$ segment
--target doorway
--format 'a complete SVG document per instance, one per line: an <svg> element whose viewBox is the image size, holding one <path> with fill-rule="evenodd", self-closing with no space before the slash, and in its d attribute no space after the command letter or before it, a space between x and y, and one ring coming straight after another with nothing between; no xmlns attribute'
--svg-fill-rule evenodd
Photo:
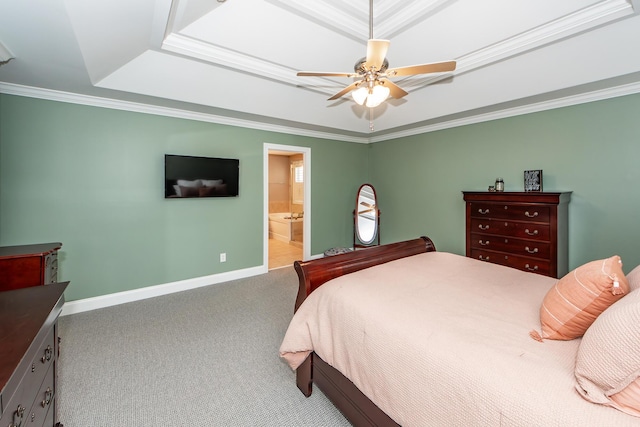
<svg viewBox="0 0 640 427"><path fill-rule="evenodd" d="M268 270L290 266L297 260L306 260L310 258L310 226L311 222L310 207L310 149L306 147L301 147L264 143L264 150L264 257L263 262Z"/></svg>

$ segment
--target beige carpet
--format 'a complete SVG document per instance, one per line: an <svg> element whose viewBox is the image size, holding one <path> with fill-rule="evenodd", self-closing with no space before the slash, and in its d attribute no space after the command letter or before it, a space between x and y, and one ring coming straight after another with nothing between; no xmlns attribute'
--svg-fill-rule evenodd
<svg viewBox="0 0 640 427"><path fill-rule="evenodd" d="M278 356L279 345L292 315L298 279L292 268L282 268L259 276L60 318L61 354L59 369L59 415L64 427L149 426L345 426L350 425L317 387L310 398L305 398L295 386L295 375Z"/></svg>

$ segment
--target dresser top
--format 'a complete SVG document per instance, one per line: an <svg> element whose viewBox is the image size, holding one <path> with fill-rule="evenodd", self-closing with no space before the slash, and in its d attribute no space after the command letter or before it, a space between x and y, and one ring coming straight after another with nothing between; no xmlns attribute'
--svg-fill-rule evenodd
<svg viewBox="0 0 640 427"><path fill-rule="evenodd" d="M42 331L47 331L54 323L61 312L64 301L63 293L69 282L65 282L0 292L0 397L4 392L7 384L34 342L44 338Z"/></svg>
<svg viewBox="0 0 640 427"><path fill-rule="evenodd" d="M503 202L538 203L549 203L554 204L569 203L572 192L570 191L558 192L550 192L546 191L542 192L512 192L506 191L502 192L476 191L462 191L464 200L467 201L480 201Z"/></svg>
<svg viewBox="0 0 640 427"><path fill-rule="evenodd" d="M6 257L11 257L13 258L23 256L43 256L61 248L62 243L58 242L52 242L54 243L31 244L27 245L9 246L0 247L0 259Z"/></svg>

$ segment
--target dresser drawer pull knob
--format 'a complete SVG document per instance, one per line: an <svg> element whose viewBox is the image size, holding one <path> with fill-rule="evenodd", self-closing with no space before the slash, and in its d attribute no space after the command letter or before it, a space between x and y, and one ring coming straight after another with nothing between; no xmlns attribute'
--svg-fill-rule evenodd
<svg viewBox="0 0 640 427"><path fill-rule="evenodd" d="M52 391L48 386L45 392L45 399L41 402L41 406L44 408L50 404L53 396L53 392Z"/></svg>
<svg viewBox="0 0 640 427"><path fill-rule="evenodd" d="M534 254L538 252L538 248L537 247L533 249L531 249L527 246L526 245L525 250L529 253Z"/></svg>
<svg viewBox="0 0 640 427"><path fill-rule="evenodd" d="M483 246L485 246L489 245L490 242L487 240L483 242L482 240L479 240L479 244Z"/></svg>
<svg viewBox="0 0 640 427"><path fill-rule="evenodd" d="M485 225L479 224L479 228L484 231L488 230L490 226L489 225Z"/></svg>
<svg viewBox="0 0 640 427"><path fill-rule="evenodd" d="M526 210L525 215L526 216L530 218L534 218L538 216L538 212L537 211L532 214L530 214L528 210L527 212Z"/></svg>
<svg viewBox="0 0 640 427"><path fill-rule="evenodd" d="M525 233L532 236L538 235L538 230L530 231L529 229L525 229Z"/></svg>
<svg viewBox="0 0 640 427"><path fill-rule="evenodd" d="M48 345L46 349L44 350L44 354L41 359L42 364L43 363L45 363L50 360L51 360L52 354L52 350L51 346Z"/></svg>
<svg viewBox="0 0 640 427"><path fill-rule="evenodd" d="M484 210L480 208L479 207L478 211L480 214L485 215L489 213L491 211L488 208Z"/></svg>
<svg viewBox="0 0 640 427"><path fill-rule="evenodd" d="M481 254L479 257L480 260L485 261L489 261L490 259L490 257L489 256L485 257L484 258Z"/></svg>
<svg viewBox="0 0 640 427"><path fill-rule="evenodd" d="M538 270L538 266L537 265L533 267L529 267L531 266L528 264L526 264L525 267L527 270L532 271L536 271Z"/></svg>
<svg viewBox="0 0 640 427"><path fill-rule="evenodd" d="M13 415L13 423L9 424L9 427L20 427L24 424L21 423L24 421L24 417L25 407L20 404L19 404L16 410Z"/></svg>

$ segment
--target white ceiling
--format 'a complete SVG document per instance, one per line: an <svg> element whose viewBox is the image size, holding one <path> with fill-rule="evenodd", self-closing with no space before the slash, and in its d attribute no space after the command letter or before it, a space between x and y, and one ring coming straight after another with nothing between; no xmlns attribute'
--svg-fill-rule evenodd
<svg viewBox="0 0 640 427"><path fill-rule="evenodd" d="M456 125L632 93L640 92L640 0L375 0L373 37L392 40L387 57L392 68L455 59L459 65L453 73L396 78L392 80L410 93L401 100L391 99L372 111L374 130L370 130L369 111L345 97L333 102L326 99L353 81L346 78L296 77L296 71L323 71L352 72L355 62L365 56L369 29L369 1L324 0L306 1L280 0L117 0L0 0L0 42L15 58L0 66L0 92L172 115L224 123L364 142L382 140Z"/></svg>

